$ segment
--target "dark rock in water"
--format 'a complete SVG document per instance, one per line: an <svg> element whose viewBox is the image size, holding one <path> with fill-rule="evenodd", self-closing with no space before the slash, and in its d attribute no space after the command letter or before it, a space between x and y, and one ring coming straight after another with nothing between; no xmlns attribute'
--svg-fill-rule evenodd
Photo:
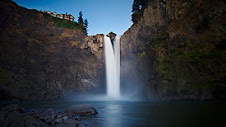
<svg viewBox="0 0 226 127"><path fill-rule="evenodd" d="M66 114L75 115L88 115L97 114L97 113L96 109L89 105L85 104L79 104L81 105L76 105L68 107L65 111Z"/></svg>
<svg viewBox="0 0 226 127"><path fill-rule="evenodd" d="M64 123L60 123L60 124L56 126L58 127L76 127L74 126L79 127L83 127L85 126L76 120L70 119L67 120L65 120Z"/></svg>
<svg viewBox="0 0 226 127"><path fill-rule="evenodd" d="M114 43L113 43L115 38L117 34L116 34L112 32L111 32L107 35L105 35L111 39L112 46L113 45L114 47Z"/></svg>
<svg viewBox="0 0 226 127"><path fill-rule="evenodd" d="M1 111L6 112L12 112L25 113L25 109L15 104L13 104L8 106L7 106L1 109Z"/></svg>
<svg viewBox="0 0 226 127"><path fill-rule="evenodd" d="M47 123L52 125L58 122L57 120L59 120L57 118L58 114L59 113L57 113L52 109L48 109L47 111L43 111L38 113L35 113L36 116L43 121Z"/></svg>
<svg viewBox="0 0 226 127"><path fill-rule="evenodd" d="M3 127L20 127L24 126L31 127L77 127L83 127L84 125L80 122L79 118L74 114L80 114L84 115L93 114L97 114L97 110L92 107L88 105L77 105L69 107L65 112L57 112L52 109L49 109L45 111L31 112L26 112L25 109L17 105L10 105L5 107L0 110L0 125Z"/></svg>
<svg viewBox="0 0 226 127"><path fill-rule="evenodd" d="M25 126L32 127L43 126L41 127L46 127L50 126L48 124L44 122L40 119L36 117L37 115L36 113L26 112L25 112L24 108L21 107L17 105L10 105L5 107L0 110L0 125L3 127L20 127Z"/></svg>

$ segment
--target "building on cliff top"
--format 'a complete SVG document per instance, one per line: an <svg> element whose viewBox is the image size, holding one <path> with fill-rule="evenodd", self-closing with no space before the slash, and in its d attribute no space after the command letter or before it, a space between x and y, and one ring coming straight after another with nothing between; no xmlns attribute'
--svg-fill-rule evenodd
<svg viewBox="0 0 226 127"><path fill-rule="evenodd" d="M73 21L74 21L75 18L73 18L75 17L70 14L65 13L67 14L57 14L56 12L46 11L47 12L43 12L46 13L54 17L56 17L62 19Z"/></svg>
<svg viewBox="0 0 226 127"><path fill-rule="evenodd" d="M63 19L64 15L62 14L58 14L57 17L61 19Z"/></svg>

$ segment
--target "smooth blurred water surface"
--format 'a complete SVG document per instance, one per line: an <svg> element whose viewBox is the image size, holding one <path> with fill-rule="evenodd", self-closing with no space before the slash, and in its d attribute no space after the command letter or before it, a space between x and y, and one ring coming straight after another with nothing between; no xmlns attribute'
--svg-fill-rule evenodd
<svg viewBox="0 0 226 127"><path fill-rule="evenodd" d="M143 102L137 101L133 102L127 101L78 101L80 102L72 101L48 101L50 102L29 103L23 104L31 110L44 110L50 108L54 109L58 111L63 111L69 106L76 104L89 104L96 108L98 112L98 115L86 116L82 116L82 121L86 126L93 127L219 127L226 127L226 103L219 103L207 102L203 103L185 102L166 103L148 102Z"/></svg>

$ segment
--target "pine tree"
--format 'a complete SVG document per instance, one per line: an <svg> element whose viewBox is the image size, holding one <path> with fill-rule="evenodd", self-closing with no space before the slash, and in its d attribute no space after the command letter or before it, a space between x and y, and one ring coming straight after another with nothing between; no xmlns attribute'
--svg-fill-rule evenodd
<svg viewBox="0 0 226 127"><path fill-rule="evenodd" d="M87 30L88 28L88 21L89 20L85 19L84 24L84 26L86 34L88 34Z"/></svg>
<svg viewBox="0 0 226 127"><path fill-rule="evenodd" d="M147 7L148 3L150 0L134 0L132 8L132 13L133 11L132 17L132 21L135 23L137 23L142 16L143 14L144 9Z"/></svg>
<svg viewBox="0 0 226 127"><path fill-rule="evenodd" d="M142 0L134 0L132 10L132 12L136 13L137 12L141 10L142 6Z"/></svg>
<svg viewBox="0 0 226 127"><path fill-rule="evenodd" d="M132 10L132 12L136 13L137 12L144 10L144 7L145 9L147 5L149 0L134 0Z"/></svg>
<svg viewBox="0 0 226 127"><path fill-rule="evenodd" d="M88 27L88 21L89 20L85 19L84 24L85 29L89 28Z"/></svg>
<svg viewBox="0 0 226 127"><path fill-rule="evenodd" d="M84 26L83 17L82 18L83 15L81 11L80 10L78 19L78 23L80 26Z"/></svg>

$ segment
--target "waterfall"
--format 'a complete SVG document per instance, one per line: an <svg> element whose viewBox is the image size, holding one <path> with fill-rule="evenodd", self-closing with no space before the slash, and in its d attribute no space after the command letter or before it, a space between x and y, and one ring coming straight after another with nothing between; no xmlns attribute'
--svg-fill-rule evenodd
<svg viewBox="0 0 226 127"><path fill-rule="evenodd" d="M105 36L104 38L104 42L105 60L106 68L107 86L107 95L110 97L119 97L120 95L120 37L115 37L114 42L114 48L111 42L110 38Z"/></svg>

